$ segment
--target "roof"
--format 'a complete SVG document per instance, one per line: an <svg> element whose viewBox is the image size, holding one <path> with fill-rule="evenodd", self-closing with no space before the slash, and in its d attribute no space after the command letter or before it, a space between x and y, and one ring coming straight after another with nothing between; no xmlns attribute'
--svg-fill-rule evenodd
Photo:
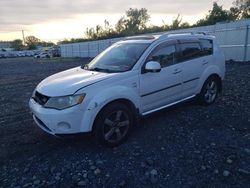
<svg viewBox="0 0 250 188"><path fill-rule="evenodd" d="M168 32L158 35L144 35L128 37L121 41L123 43L151 43L159 39L165 39L169 38L180 39L184 36L188 38L197 38L197 36L200 38L215 38L211 34L205 31L188 31L184 32Z"/></svg>

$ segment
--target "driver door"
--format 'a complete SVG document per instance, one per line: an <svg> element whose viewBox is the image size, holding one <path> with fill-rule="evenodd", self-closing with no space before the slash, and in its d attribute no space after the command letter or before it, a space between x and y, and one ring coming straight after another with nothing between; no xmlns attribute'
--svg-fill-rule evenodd
<svg viewBox="0 0 250 188"><path fill-rule="evenodd" d="M176 43L172 41L173 42L166 42L162 43L155 48L150 54L147 59L142 69L142 73L140 76L140 90L141 102L143 113L146 113L152 110L162 107L166 105L177 101L181 99L181 86L182 88L181 79L181 70L178 63L176 65ZM161 65L161 71L152 73L145 70L145 64L150 61L158 61Z"/></svg>

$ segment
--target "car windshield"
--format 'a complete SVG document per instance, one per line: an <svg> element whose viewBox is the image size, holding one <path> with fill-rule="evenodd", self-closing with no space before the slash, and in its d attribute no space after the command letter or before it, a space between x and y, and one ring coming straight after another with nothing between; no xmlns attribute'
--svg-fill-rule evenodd
<svg viewBox="0 0 250 188"><path fill-rule="evenodd" d="M110 47L104 51L95 58L87 65L84 67L86 70L102 72L124 72L129 70L133 67L147 47L150 45L146 43L118 43L120 44L115 44Z"/></svg>

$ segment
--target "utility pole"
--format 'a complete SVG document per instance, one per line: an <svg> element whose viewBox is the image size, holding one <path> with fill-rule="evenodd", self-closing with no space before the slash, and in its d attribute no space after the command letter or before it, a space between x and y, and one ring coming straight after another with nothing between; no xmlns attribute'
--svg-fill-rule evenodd
<svg viewBox="0 0 250 188"><path fill-rule="evenodd" d="M24 30L22 30L23 42L24 46L25 44L25 39L24 34Z"/></svg>
<svg viewBox="0 0 250 188"><path fill-rule="evenodd" d="M250 26L248 25L247 24L246 30L245 41L244 50L244 54L243 61L247 61L247 59L248 57L247 58L248 52L248 43L249 45L248 41L249 35L249 30Z"/></svg>

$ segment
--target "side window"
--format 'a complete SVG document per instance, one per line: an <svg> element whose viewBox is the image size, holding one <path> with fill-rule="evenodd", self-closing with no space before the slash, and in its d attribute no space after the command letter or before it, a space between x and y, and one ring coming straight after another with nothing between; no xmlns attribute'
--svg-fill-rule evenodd
<svg viewBox="0 0 250 188"><path fill-rule="evenodd" d="M147 59L147 63L149 61L156 61L160 63L162 68L173 64L174 63L175 55L176 50L175 45L161 45L157 47L156 48L152 53L151 53Z"/></svg>
<svg viewBox="0 0 250 188"><path fill-rule="evenodd" d="M196 58L201 56L202 54L202 50L199 43L197 42L193 42L189 43L184 43L180 44L181 51L181 55L179 59L179 61L184 61Z"/></svg>
<svg viewBox="0 0 250 188"><path fill-rule="evenodd" d="M201 44L203 52L202 54L204 55L204 56L213 54L213 41L212 40L204 39L200 39Z"/></svg>

